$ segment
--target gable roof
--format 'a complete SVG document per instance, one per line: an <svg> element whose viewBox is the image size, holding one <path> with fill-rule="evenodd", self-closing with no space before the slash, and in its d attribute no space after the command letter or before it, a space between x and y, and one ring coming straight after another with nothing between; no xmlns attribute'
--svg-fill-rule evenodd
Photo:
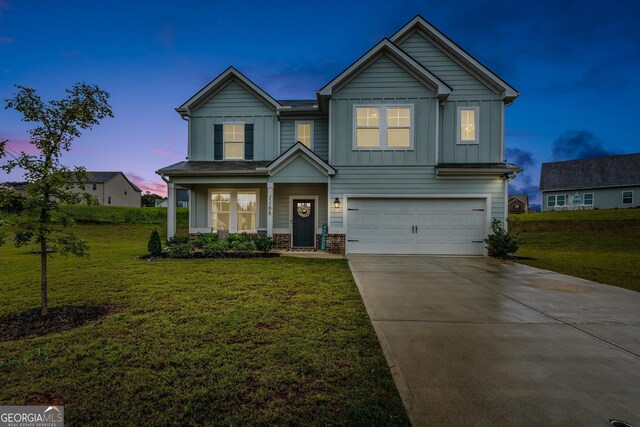
<svg viewBox="0 0 640 427"><path fill-rule="evenodd" d="M314 166L319 169L327 175L335 176L336 170L311 150L299 141L263 168L258 168L258 170L266 170L271 175L275 174L289 163L300 155L304 156Z"/></svg>
<svg viewBox="0 0 640 427"><path fill-rule="evenodd" d="M400 44L404 39L417 30L421 31L431 38L443 52L451 57L473 73L480 76L489 83L494 86L502 92L506 100L512 100L520 95L518 91L486 67L420 15L419 14L397 31L390 39L393 43Z"/></svg>
<svg viewBox="0 0 640 427"><path fill-rule="evenodd" d="M509 203L512 199L516 199L526 204L528 204L528 194L514 194L509 196Z"/></svg>
<svg viewBox="0 0 640 427"><path fill-rule="evenodd" d="M230 67L213 80L175 110L184 116L188 114L190 110L198 107L213 96L231 80L235 80L261 100L267 105L275 109L281 108L283 106L276 100L241 73L233 67Z"/></svg>
<svg viewBox="0 0 640 427"><path fill-rule="evenodd" d="M543 191L596 188L640 185L640 153L555 162L541 164L540 190Z"/></svg>
<svg viewBox="0 0 640 427"><path fill-rule="evenodd" d="M409 55L389 40L385 38L377 44L317 92L319 96L329 96L333 94L334 88L341 86L355 77L361 71L367 67L383 54L387 54L391 59L411 74L424 85L434 90L440 99L446 98L452 91L450 87Z"/></svg>
<svg viewBox="0 0 640 427"><path fill-rule="evenodd" d="M141 192L142 190L132 182L128 179L124 173L119 171L114 172L92 171L86 171L89 176L87 183L104 183L108 181L120 173L128 183L133 187L135 191Z"/></svg>

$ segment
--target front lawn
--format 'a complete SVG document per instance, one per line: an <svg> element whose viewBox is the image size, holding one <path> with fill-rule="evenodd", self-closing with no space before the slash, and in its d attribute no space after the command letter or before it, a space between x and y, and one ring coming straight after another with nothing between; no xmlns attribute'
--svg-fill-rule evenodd
<svg viewBox="0 0 640 427"><path fill-rule="evenodd" d="M175 424L256 425L317 425L340 424L367 425L403 425L409 423L345 260L282 258L266 259L208 259L141 261L135 258L146 249L146 240L153 226L138 224L81 224L74 231L90 241L91 259L65 258L55 254L50 263L50 306L96 304L116 307L114 313L99 322L42 337L0 342L0 405L63 404L68 424L155 425ZM8 244L0 248L0 316L27 310L39 305L38 258L26 248L17 249Z"/></svg>
<svg viewBox="0 0 640 427"><path fill-rule="evenodd" d="M514 215L510 219L517 218L519 224L513 229L520 232L524 242L517 255L530 258L517 261L525 264L587 279L602 283L640 291L640 209L572 211Z"/></svg>

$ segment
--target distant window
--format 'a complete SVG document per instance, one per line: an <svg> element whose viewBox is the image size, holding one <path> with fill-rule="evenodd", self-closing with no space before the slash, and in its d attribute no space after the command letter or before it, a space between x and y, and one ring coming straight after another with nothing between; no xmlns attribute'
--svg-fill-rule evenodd
<svg viewBox="0 0 640 427"><path fill-rule="evenodd" d="M633 202L633 191L623 191L622 194L622 203L625 204L632 204Z"/></svg>
<svg viewBox="0 0 640 427"><path fill-rule="evenodd" d="M547 206L550 207L555 207L556 202L556 198L555 195L549 195L547 198Z"/></svg>
<svg viewBox="0 0 640 427"><path fill-rule="evenodd" d="M124 190L124 195L127 195L127 190Z"/></svg>
<svg viewBox="0 0 640 427"><path fill-rule="evenodd" d="M565 195L550 195L548 196L547 197L547 207L564 206L565 204Z"/></svg>
<svg viewBox="0 0 640 427"><path fill-rule="evenodd" d="M559 206L564 206L565 204L565 195L557 195L556 198L556 205Z"/></svg>
<svg viewBox="0 0 640 427"><path fill-rule="evenodd" d="M108 196L108 203L110 206L111 202L111 196Z"/></svg>
<svg viewBox="0 0 640 427"><path fill-rule="evenodd" d="M244 159L244 124L224 124L223 127L224 153L224 159Z"/></svg>
<svg viewBox="0 0 640 427"><path fill-rule="evenodd" d="M458 107L458 143L478 143L478 123L479 107Z"/></svg>
<svg viewBox="0 0 640 427"><path fill-rule="evenodd" d="M356 106L354 114L354 137L355 139L354 148L359 149L384 149L388 150L399 149L411 149L413 145L412 136L413 131L412 117L413 115L412 106L386 105L379 106Z"/></svg>
<svg viewBox="0 0 640 427"><path fill-rule="evenodd" d="M295 141L303 143L307 148L313 149L313 121L296 121L295 124Z"/></svg>
<svg viewBox="0 0 640 427"><path fill-rule="evenodd" d="M593 205L594 195L591 193L585 193L583 196L583 204L586 205Z"/></svg>
<svg viewBox="0 0 640 427"><path fill-rule="evenodd" d="M520 211L521 207L519 204L515 204L514 206L514 210L516 211Z"/></svg>
<svg viewBox="0 0 640 427"><path fill-rule="evenodd" d="M92 186L92 188L94 191L97 190L97 184L93 183Z"/></svg>

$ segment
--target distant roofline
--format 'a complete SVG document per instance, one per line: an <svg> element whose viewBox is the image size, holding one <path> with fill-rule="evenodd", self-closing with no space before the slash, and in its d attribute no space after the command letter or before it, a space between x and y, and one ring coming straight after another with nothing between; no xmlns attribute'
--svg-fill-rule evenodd
<svg viewBox="0 0 640 427"><path fill-rule="evenodd" d="M554 164L574 162L584 161L598 159L617 157L629 156L640 155L640 151L636 153L618 154L609 155L605 156L598 156L575 159L557 161L549 162L543 162L542 165L550 164Z"/></svg>

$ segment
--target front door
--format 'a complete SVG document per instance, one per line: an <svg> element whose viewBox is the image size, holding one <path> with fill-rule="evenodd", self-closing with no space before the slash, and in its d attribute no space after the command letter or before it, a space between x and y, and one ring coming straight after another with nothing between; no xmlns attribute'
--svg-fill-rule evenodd
<svg viewBox="0 0 640 427"><path fill-rule="evenodd" d="M293 199L293 210L292 214L293 218L293 232L292 247L315 247L315 204L313 199Z"/></svg>

